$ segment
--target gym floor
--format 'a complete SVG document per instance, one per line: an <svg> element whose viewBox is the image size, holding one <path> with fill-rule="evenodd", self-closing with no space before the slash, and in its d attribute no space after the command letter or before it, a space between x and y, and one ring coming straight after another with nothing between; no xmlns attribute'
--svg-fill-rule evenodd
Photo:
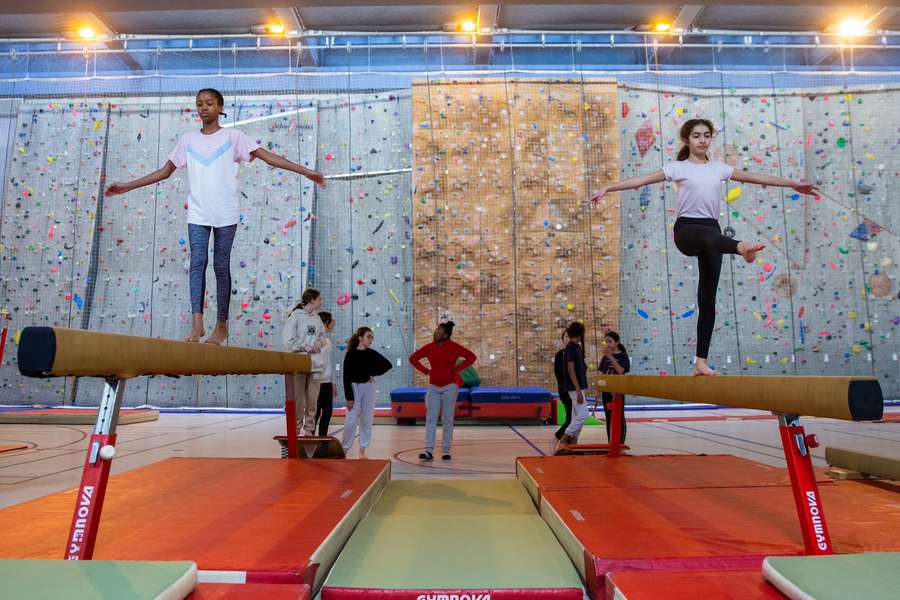
<svg viewBox="0 0 900 600"><path fill-rule="evenodd" d="M550 454L553 426L465 424L455 427L452 462L421 463L417 457L423 445L424 427L376 424L368 457L392 459L392 479L468 479L515 478L514 458ZM112 472L119 473L175 456L212 457L279 457L279 446L271 437L284 433L284 416L275 414L162 414L160 420L120 426ZM722 409L704 410L628 411L628 442L631 454L684 453L731 454L771 465L784 466L776 419L760 411ZM37 425L0 425L0 445L22 443L29 448L0 453L0 508L78 486L91 426ZM886 423L856 423L822 419L802 419L808 433L817 433L821 446L814 451L814 465L824 467L824 447L829 445L900 458L900 419L900 407L886 408ZM603 426L585 426L580 443L601 443L607 441ZM342 425L339 421L332 424L331 435L339 433Z"/></svg>

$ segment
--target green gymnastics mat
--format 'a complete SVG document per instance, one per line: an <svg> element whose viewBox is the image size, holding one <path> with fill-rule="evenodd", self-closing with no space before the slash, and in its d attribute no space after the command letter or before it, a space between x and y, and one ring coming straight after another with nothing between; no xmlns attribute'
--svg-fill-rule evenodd
<svg viewBox="0 0 900 600"><path fill-rule="evenodd" d="M401 480L390 482L384 490L381 497L369 513L373 515L414 516L443 515L482 516L493 514L518 515L536 515L535 506L524 487L518 480L475 481L463 480L432 481L424 480Z"/></svg>
<svg viewBox="0 0 900 600"><path fill-rule="evenodd" d="M180 600L188 596L194 589L197 583L197 566L192 562L71 561L65 560L0 560L0 581L7 593L18 600L142 600Z"/></svg>
<svg viewBox="0 0 900 600"><path fill-rule="evenodd" d="M513 592L517 590L551 590L564 593L558 598L583 597L583 588L579 575L544 520L539 516L525 489L516 480L447 481L393 481L386 487L380 500L357 527L328 576L322 591L322 600L367 596L390 599L399 590L495 590L491 597L504 598L495 591Z"/></svg>
<svg viewBox="0 0 900 600"><path fill-rule="evenodd" d="M763 573L766 579L791 600L844 600L854 598L870 600L895 600L900 597L900 553L880 552L823 556L767 557L763 564Z"/></svg>

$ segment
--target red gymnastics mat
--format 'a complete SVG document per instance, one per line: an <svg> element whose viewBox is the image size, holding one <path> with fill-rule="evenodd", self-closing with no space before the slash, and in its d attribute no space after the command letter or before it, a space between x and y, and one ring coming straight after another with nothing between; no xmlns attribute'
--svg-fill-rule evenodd
<svg viewBox="0 0 900 600"><path fill-rule="evenodd" d="M655 455L633 456L627 455L614 458L603 456L555 456L518 458L516 464L517 477L537 503L544 490L592 488L639 488L662 489L761 486L791 486L787 469L767 465L730 455ZM823 474L819 482L830 484L832 480Z"/></svg>
<svg viewBox="0 0 900 600"><path fill-rule="evenodd" d="M617 572L606 575L606 600L691 600L703 599L716 600L782 600L786 599L777 589L766 581L760 569L747 570L693 571L658 572L650 571Z"/></svg>
<svg viewBox="0 0 900 600"><path fill-rule="evenodd" d="M109 481L94 558L113 560L189 560L197 563L201 582L224 583L308 583L315 590L353 529L380 494L390 478L390 461L368 460L336 461L261 459L175 458L113 476ZM0 558L63 558L77 488L0 510Z"/></svg>
<svg viewBox="0 0 900 600"><path fill-rule="evenodd" d="M201 583L196 588L194 592L188 596L186 600L308 600L312 597L309 585L275 584L207 584Z"/></svg>
<svg viewBox="0 0 900 600"><path fill-rule="evenodd" d="M679 570L758 569L766 556L803 554L803 544L791 488L786 486L685 489L633 488L605 488L543 491L541 513L581 573L593 598L602 598L607 572L646 570L668 571ZM894 491L855 482L838 482L820 487L823 509L836 553L900 550L900 502Z"/></svg>

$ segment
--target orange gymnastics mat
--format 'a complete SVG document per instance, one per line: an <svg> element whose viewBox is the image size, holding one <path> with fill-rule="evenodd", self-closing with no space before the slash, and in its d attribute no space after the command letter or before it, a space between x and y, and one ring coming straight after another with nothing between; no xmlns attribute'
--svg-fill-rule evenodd
<svg viewBox="0 0 900 600"><path fill-rule="evenodd" d="M659 489L737 487L752 486L790 486L790 479L786 469L767 465L730 455L654 455L632 456L627 455L614 458L603 456L555 456L518 458L516 464L517 477L538 504L543 490L593 488L619 488L623 487ZM831 479L823 474L819 483L832 483Z"/></svg>
<svg viewBox="0 0 900 600"><path fill-rule="evenodd" d="M607 600L687 600L708 599L721 600L782 600L786 599L777 589L766 581L760 569L747 570L721 571L682 571L668 572L640 571L611 573L606 576Z"/></svg>
<svg viewBox="0 0 900 600"><path fill-rule="evenodd" d="M582 575L593 598L602 598L607 572L646 570L669 571L678 570L759 569L765 556L803 554L803 545L791 489L785 485L702 489L606 488L543 491L541 512ZM896 492L862 483L839 482L820 486L823 509L836 553L900 550L900 504Z"/></svg>
<svg viewBox="0 0 900 600"><path fill-rule="evenodd" d="M245 583L306 583L316 589L353 529L375 501L390 478L390 461L368 460L343 460L335 461L263 459L175 458L110 477L94 557L112 560L189 560L198 564L200 582ZM0 510L0 558L63 558L77 488Z"/></svg>

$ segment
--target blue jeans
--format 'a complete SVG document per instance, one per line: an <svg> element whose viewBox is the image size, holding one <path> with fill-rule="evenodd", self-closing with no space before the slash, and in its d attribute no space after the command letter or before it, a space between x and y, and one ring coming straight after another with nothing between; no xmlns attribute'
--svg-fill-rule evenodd
<svg viewBox="0 0 900 600"><path fill-rule="evenodd" d="M188 224L190 251L190 296L192 313L203 313L203 304L206 288L205 278L208 261L209 234L213 232L213 268L216 278L217 321L228 322L231 291L230 257L238 224L217 228L194 224Z"/></svg>

